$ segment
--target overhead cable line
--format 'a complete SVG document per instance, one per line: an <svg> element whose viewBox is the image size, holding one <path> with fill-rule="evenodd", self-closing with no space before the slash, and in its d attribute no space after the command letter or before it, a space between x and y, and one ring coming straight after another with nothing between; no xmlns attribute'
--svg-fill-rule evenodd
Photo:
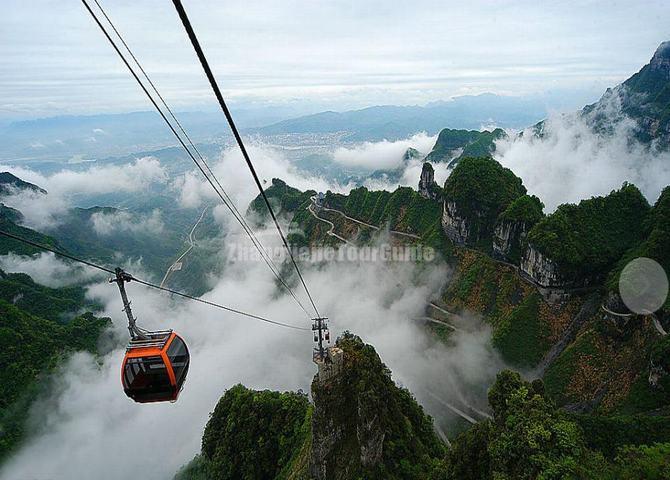
<svg viewBox="0 0 670 480"><path fill-rule="evenodd" d="M199 151L146 72L108 16L98 1L94 0L96 4L150 85L206 168L202 168L200 164L153 97L118 47L89 5L86 0L81 0L109 42L113 47L126 66L181 145L215 191L223 203L231 212L248 236L266 264L280 284L286 289L310 320L310 315L287 283L281 276L271 257L265 249L230 198ZM215 180L213 182L210 176Z"/></svg>
<svg viewBox="0 0 670 480"><path fill-rule="evenodd" d="M188 17L180 0L172 0L199 60L222 110L227 120L244 158L270 214L279 234L308 297L316 313L317 317L320 317L318 310L298 266L275 214L262 186L252 162L230 112L226 104L217 82L209 65Z"/></svg>
<svg viewBox="0 0 670 480"><path fill-rule="evenodd" d="M310 330L312 329L297 326L269 319L237 309L229 307L181 292L157 285L147 281L131 276L131 280L140 284L191 300L211 306L233 313L255 319L272 324L298 330ZM31 246L88 266L116 276L116 271L89 261L74 256L49 246L32 241L11 233L0 230L0 235L7 237Z"/></svg>

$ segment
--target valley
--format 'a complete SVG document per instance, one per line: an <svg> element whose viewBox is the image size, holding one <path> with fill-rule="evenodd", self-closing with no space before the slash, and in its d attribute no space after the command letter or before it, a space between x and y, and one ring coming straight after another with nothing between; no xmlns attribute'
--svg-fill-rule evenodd
<svg viewBox="0 0 670 480"><path fill-rule="evenodd" d="M78 142L60 146L53 156L11 157L0 176L0 463L2 478L74 478L85 465L115 465L100 473L101 480L127 477L138 470L137 456L153 478L184 480L256 478L297 479L664 479L670 469L670 307L666 281L670 266L670 178L665 161L668 151L667 93L670 86L670 43L662 43L642 70L579 111L538 122L536 109L515 110L516 101L473 97L427 107L386 107L309 115L245 129L260 173L258 193L228 137L214 133L209 120L190 117L219 186L242 213L236 224L208 185L179 150L161 141L145 149L102 142L89 165L61 163ZM186 340L189 376L177 402L137 406L122 395L117 368L128 352L126 320L135 321L147 332L172 327ZM643 158L636 170L625 165L573 202L573 190L557 201L556 186L546 187L547 179L559 178L565 163L550 164L531 175L522 160L562 146L556 125L564 120L589 130L576 136L628 148L623 155L631 164ZM510 111L496 116L525 130L477 129L483 101ZM129 273L128 290L134 313L121 301L107 274L117 267ZM472 111L453 124L445 118L466 104ZM664 274L654 277L636 261L647 259ZM17 137L45 122L10 127ZM119 117L97 118L111 129L120 128ZM72 132L89 128L70 118Z"/></svg>

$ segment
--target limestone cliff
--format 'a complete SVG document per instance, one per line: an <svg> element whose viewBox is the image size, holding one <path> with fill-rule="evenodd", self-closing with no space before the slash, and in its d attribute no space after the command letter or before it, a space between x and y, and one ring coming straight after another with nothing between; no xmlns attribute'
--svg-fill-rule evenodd
<svg viewBox="0 0 670 480"><path fill-rule="evenodd" d="M435 200L440 196L440 188L434 180L434 170L432 166L429 162L425 162L423 165L418 188L419 194L425 198Z"/></svg>
<svg viewBox="0 0 670 480"><path fill-rule="evenodd" d="M534 246L530 245L524 250L520 265L521 271L528 275L538 284L544 287L559 287L566 286L567 280L560 275L558 265L548 257L540 252Z"/></svg>
<svg viewBox="0 0 670 480"><path fill-rule="evenodd" d="M496 222L500 214L506 210L512 202L526 193L520 178L491 158L482 157L478 158L465 158L459 162L445 183L442 222L445 234L456 244L479 245L489 249Z"/></svg>
<svg viewBox="0 0 670 480"><path fill-rule="evenodd" d="M466 244L471 237L469 221L464 214L459 213L457 203L453 201L445 201L443 205L442 224L445 233L450 240L456 244Z"/></svg>
<svg viewBox="0 0 670 480"><path fill-rule="evenodd" d="M528 232L543 216L542 210L544 206L540 200L535 196L523 195L510 204L510 205L499 217L493 235L493 252L494 256L516 263L520 261L522 251Z"/></svg>
<svg viewBox="0 0 670 480"><path fill-rule="evenodd" d="M364 344L359 337L346 333L336 342L343 355L341 368L326 375L317 374L312 384L314 407L312 419L312 442L309 470L311 478L318 480L333 480L359 478L399 479L416 478L425 478L430 468L430 459L441 458L444 448L433 431L432 421L415 401L409 392L396 386L387 367L382 362L372 346Z"/></svg>

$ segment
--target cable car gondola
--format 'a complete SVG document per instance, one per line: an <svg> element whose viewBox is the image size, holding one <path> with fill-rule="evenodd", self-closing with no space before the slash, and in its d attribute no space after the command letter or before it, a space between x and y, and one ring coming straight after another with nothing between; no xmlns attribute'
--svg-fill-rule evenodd
<svg viewBox="0 0 670 480"><path fill-rule="evenodd" d="M182 338L171 330L148 331L138 327L132 313L125 289L125 283L132 281L133 277L118 267L115 271L115 276L109 281L118 284L128 321L128 329L131 337L127 347L121 370L121 379L125 394L137 403L144 403L168 401L176 401L185 381L189 367L190 357L188 349Z"/></svg>
<svg viewBox="0 0 670 480"><path fill-rule="evenodd" d="M143 338L130 339L121 370L123 388L127 396L139 403L143 403L167 401L176 401L187 375L189 364L189 352L183 339L171 330L148 332Z"/></svg>

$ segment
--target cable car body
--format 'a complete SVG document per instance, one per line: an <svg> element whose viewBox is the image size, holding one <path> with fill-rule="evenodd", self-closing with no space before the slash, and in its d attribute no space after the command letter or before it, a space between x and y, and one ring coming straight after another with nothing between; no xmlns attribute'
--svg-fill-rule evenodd
<svg viewBox="0 0 670 480"><path fill-rule="evenodd" d="M169 401L176 401L186 378L189 366L190 356L186 345L182 338L171 330L148 332L141 338L130 339L122 365L121 374L122 385L127 396L139 403L145 403Z"/></svg>

